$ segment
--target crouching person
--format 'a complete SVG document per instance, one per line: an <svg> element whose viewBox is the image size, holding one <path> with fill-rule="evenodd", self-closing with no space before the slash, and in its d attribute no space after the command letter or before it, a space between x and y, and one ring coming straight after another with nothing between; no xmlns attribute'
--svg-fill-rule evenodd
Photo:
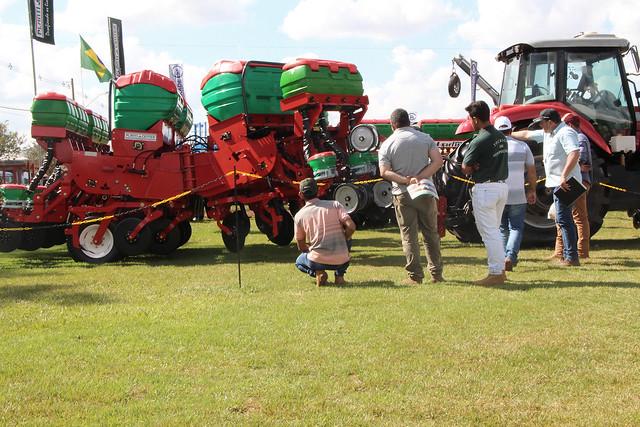
<svg viewBox="0 0 640 427"><path fill-rule="evenodd" d="M294 219L295 227L295 237L298 247L301 252L296 261L296 267L301 271L315 277L317 286L325 286L328 278L327 270L335 271L335 285L346 284L344 276L349 265L350 257L349 250L351 237L356 229L355 224L339 202L327 200L321 200L317 197L318 189L316 181L308 177L300 183L300 196L305 202L305 206L299 210Z"/></svg>

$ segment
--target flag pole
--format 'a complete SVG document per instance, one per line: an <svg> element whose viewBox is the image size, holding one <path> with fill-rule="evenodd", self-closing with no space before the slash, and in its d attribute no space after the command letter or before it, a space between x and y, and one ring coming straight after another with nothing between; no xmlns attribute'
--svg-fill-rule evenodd
<svg viewBox="0 0 640 427"><path fill-rule="evenodd" d="M31 13L30 0L27 0L27 4L29 21L29 34L30 46L32 66L33 85L34 91L34 98L37 94L36 72L35 65L35 59L33 43L33 23Z"/></svg>
<svg viewBox="0 0 640 427"><path fill-rule="evenodd" d="M81 94L81 99L80 104L84 105L86 101L86 96L85 96L83 80L83 75L82 68L80 68L80 72Z"/></svg>

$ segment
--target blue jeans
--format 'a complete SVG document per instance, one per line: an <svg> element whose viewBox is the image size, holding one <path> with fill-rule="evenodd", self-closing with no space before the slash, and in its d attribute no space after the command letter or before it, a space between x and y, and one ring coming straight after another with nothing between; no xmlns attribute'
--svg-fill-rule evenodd
<svg viewBox="0 0 640 427"><path fill-rule="evenodd" d="M524 221L526 212L527 204L523 204L505 205L501 221L500 230L502 235L506 258L509 258L514 266L517 264L518 255L523 237L524 229Z"/></svg>
<svg viewBox="0 0 640 427"><path fill-rule="evenodd" d="M563 241L563 258L568 261L578 261L577 244L577 232L573 218L572 205L567 205L561 202L554 194L554 202L556 210L556 222L560 229Z"/></svg>
<svg viewBox="0 0 640 427"><path fill-rule="evenodd" d="M308 253L301 253L296 260L296 267L301 271L308 274L312 277L316 277L316 270L335 270L335 276L344 276L349 265L349 261L341 265L331 265L319 263L313 261L308 258Z"/></svg>

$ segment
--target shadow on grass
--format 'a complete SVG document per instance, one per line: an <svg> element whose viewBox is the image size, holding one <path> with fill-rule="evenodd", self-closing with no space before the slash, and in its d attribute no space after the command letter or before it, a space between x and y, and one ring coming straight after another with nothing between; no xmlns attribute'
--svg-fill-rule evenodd
<svg viewBox="0 0 640 427"><path fill-rule="evenodd" d="M150 255L138 257L127 258L120 262L124 265L164 265L187 266L202 265L225 264L235 264L240 256L240 263L264 262L286 264L293 264L300 252L293 246L280 247L274 244L247 244L239 254L229 252L225 248L213 247L189 248L182 248L167 256L162 256Z"/></svg>
<svg viewBox="0 0 640 427"><path fill-rule="evenodd" d="M233 264L237 262L238 255L220 247L183 247L171 254L164 256L149 254L125 258L120 261L101 265L110 266L174 266L178 267L207 266L218 264ZM391 238L369 238L356 241L352 253L354 265L387 266L402 266L406 262L399 239ZM0 277L9 276L32 275L31 271L44 270L44 274L52 274L45 270L65 267L96 268L102 264L77 263L73 261L65 250L53 252L42 252L38 253L24 252L15 254L13 265L0 273ZM246 245L239 255L241 264L266 262L280 264L293 264L300 253L294 245L282 247L269 243L254 243ZM462 264L475 263L481 261L483 257L453 257L445 255L445 264ZM392 254L388 251L371 252L371 248L398 250ZM446 250L452 242L444 242L442 249ZM421 258L424 263L424 248L421 246Z"/></svg>
<svg viewBox="0 0 640 427"><path fill-rule="evenodd" d="M60 267L63 264L73 265L74 263L66 250L61 250L54 252L35 252L20 251L13 254L14 261L12 264L5 267L6 270L21 270L25 273L29 273L23 270L37 269L48 269Z"/></svg>
<svg viewBox="0 0 640 427"><path fill-rule="evenodd" d="M353 248L357 250L359 246L368 250L382 248L393 248L402 251L402 244L399 232L396 228L396 235L392 237L385 237L363 238L354 237L354 244ZM482 244L472 244L462 243L458 241L448 241L441 241L441 250L443 250L451 248L458 249L466 247L482 247ZM420 237L420 245L422 251L424 247L422 240Z"/></svg>
<svg viewBox="0 0 640 427"><path fill-rule="evenodd" d="M10 286L0 287L0 305L5 305L14 302L22 302L26 301L31 302L50 303L64 306L87 305L100 305L113 303L115 301L106 295L86 292L63 292L73 287L70 285L60 285L38 284L40 285L16 286Z"/></svg>
<svg viewBox="0 0 640 427"><path fill-rule="evenodd" d="M398 233L397 239L396 237L385 237L363 238L358 238L357 235L354 238L353 244L353 248L356 249L359 247L376 248L402 248L400 238Z"/></svg>
<svg viewBox="0 0 640 427"><path fill-rule="evenodd" d="M475 285L469 282L457 281L449 281L446 283L455 286L475 287L481 289L498 289L506 291L515 291L524 292L536 289L553 289L576 288L585 288L589 287L606 288L633 289L640 289L640 283L628 282L600 282L596 283L588 282L550 281L534 281L522 282L508 281L502 285L483 286Z"/></svg>
<svg viewBox="0 0 640 427"><path fill-rule="evenodd" d="M69 267L95 268L102 265L109 266L138 266L142 265L157 266L190 266L237 263L237 255L219 247L184 247L167 256L163 256L150 254L125 258L120 261L106 264L75 263L65 250L54 252L16 252L13 256L13 264L4 268L0 273L0 277L9 273L14 275L29 274L28 270L47 269L53 269L67 266ZM294 246L280 247L274 244L248 244L240 253L241 262L263 262L292 264L295 260L299 253Z"/></svg>
<svg viewBox="0 0 640 427"><path fill-rule="evenodd" d="M596 248L600 250L617 249L640 249L640 237L635 239L614 239L592 240L591 243L591 249Z"/></svg>
<svg viewBox="0 0 640 427"><path fill-rule="evenodd" d="M331 287L341 289L355 290L363 288L389 288L393 289L396 288L398 289L407 287L402 285L397 284L392 281L388 280L374 280L372 281L349 281L344 285L336 285L330 282L324 287Z"/></svg>
<svg viewBox="0 0 640 427"><path fill-rule="evenodd" d="M616 272L625 271L637 271L640 266L640 261L628 258L598 259L592 254L588 260L581 260L581 265L578 270L573 267L570 267L570 271L576 271L583 270L588 276L588 271L592 269L601 270L605 270L609 269ZM522 272L532 272L539 271L541 266L546 270L556 270L559 272L566 272L568 267L559 265L553 261L542 259L535 266L521 267L519 265L517 271Z"/></svg>
<svg viewBox="0 0 640 427"><path fill-rule="evenodd" d="M365 265L379 267L403 267L406 263L406 258L402 255L395 255L383 254L377 255L369 253L361 253L363 254L354 253L352 260L352 265L356 266L361 265ZM448 256L444 255L443 260L445 266L445 270L448 265L475 265L482 262L484 258L482 256L472 257ZM423 251L422 250L420 260L423 268L426 268L426 259Z"/></svg>

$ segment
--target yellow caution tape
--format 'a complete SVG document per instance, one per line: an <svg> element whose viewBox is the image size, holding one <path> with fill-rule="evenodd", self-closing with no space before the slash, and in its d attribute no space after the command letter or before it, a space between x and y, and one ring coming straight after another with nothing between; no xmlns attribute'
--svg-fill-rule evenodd
<svg viewBox="0 0 640 427"><path fill-rule="evenodd" d="M116 215L110 215L108 216L107 216L85 220L73 222L70 224L71 226L88 224L91 223L99 222L103 220L109 219L113 219Z"/></svg>
<svg viewBox="0 0 640 427"><path fill-rule="evenodd" d="M192 193L192 190L189 190L179 194L152 204L151 205L152 207L156 207L158 206L169 202L183 197L187 195Z"/></svg>
<svg viewBox="0 0 640 427"><path fill-rule="evenodd" d="M365 184L377 182L383 181L383 179L381 178L376 178L378 179L374 179L359 181L353 182L353 184Z"/></svg>
<svg viewBox="0 0 640 427"><path fill-rule="evenodd" d="M599 182L596 184L600 184L598 185L609 188L622 192L629 192L629 191L623 188L617 187L607 184Z"/></svg>
<svg viewBox="0 0 640 427"><path fill-rule="evenodd" d="M474 185L475 183L474 181L470 180L454 175L450 175L450 177L451 177L462 182L463 182Z"/></svg>
<svg viewBox="0 0 640 427"><path fill-rule="evenodd" d="M475 185L475 182L471 180L466 179L455 175L450 175L450 177L463 182L470 184ZM541 178L536 181L536 184L542 182L546 180L546 178ZM530 185L527 183L525 183L525 186Z"/></svg>
<svg viewBox="0 0 640 427"><path fill-rule="evenodd" d="M0 232L9 231L28 231L34 229L34 227L18 227L16 228L0 228ZM40 227L43 228L50 228L48 227Z"/></svg>
<svg viewBox="0 0 640 427"><path fill-rule="evenodd" d="M0 228L0 232L17 231L27 231L35 229L45 229L59 227L63 225L66 227L71 226L76 226L94 223L115 218L124 214L110 215L102 217L77 221L67 224L58 224L50 226L40 227L26 227L4 228ZM195 192L192 189L148 205L154 208L186 196ZM599 182L599 185L619 191L628 193L637 194L626 189ZM236 174L250 177L258 179L267 178L256 174L241 171L235 171ZM356 181L352 184L365 184L383 181L383 178L375 178L375 179ZM450 175L450 177L469 184L474 185L474 181L454 175ZM214 180L195 188L203 188L216 181ZM234 174L234 171L229 171L222 176L225 177ZM536 183L542 182L546 179L541 177ZM299 184L301 181L290 181L290 183ZM144 206L134 210L140 210L148 206ZM318 183L318 185L327 185L324 183ZM282 181L281 182L286 183L289 181ZM125 213L131 213L129 211Z"/></svg>

